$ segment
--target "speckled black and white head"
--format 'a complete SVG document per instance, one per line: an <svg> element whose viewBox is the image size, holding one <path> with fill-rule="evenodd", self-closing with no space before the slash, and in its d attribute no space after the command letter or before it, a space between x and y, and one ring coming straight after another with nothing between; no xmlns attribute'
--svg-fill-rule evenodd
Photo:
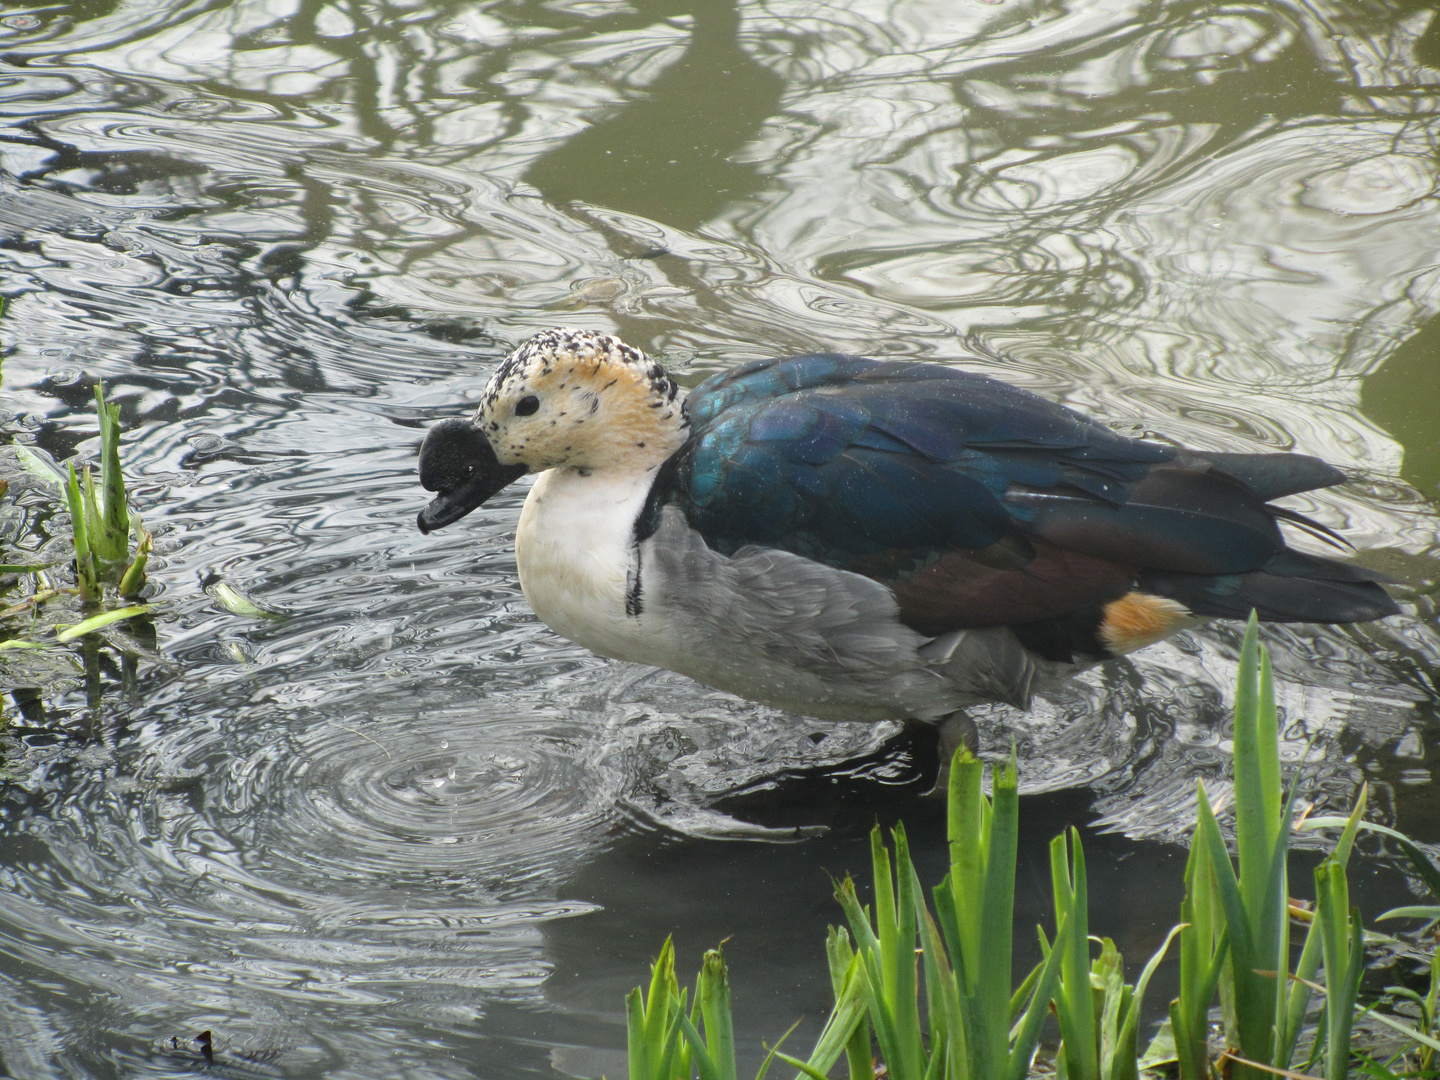
<svg viewBox="0 0 1440 1080"><path fill-rule="evenodd" d="M532 472L556 468L605 469L647 468L659 464L682 443L685 423L678 386L655 360L612 335L582 330L554 329L534 335L506 357L483 390L475 421L503 465L523 465Z"/></svg>

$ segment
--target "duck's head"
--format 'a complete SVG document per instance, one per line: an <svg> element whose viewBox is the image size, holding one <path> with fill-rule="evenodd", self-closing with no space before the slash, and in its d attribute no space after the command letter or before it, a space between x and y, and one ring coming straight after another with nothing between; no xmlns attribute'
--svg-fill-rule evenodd
<svg viewBox="0 0 1440 1080"><path fill-rule="evenodd" d="M555 329L535 335L506 356L486 385L473 420L446 419L432 427L421 448L419 467L422 486L438 495L419 515L418 526L425 533L458 520L523 474L557 468L585 470L642 470L658 465L681 445L685 422L677 384L651 358L612 335L580 330Z"/></svg>

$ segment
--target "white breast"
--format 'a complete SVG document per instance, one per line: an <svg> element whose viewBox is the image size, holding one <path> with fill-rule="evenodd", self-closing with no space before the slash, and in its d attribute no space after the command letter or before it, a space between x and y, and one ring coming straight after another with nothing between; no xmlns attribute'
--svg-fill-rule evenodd
<svg viewBox="0 0 1440 1080"><path fill-rule="evenodd" d="M573 469L554 469L541 474L526 499L517 528L516 555L521 585L528 602L544 622L561 635L601 655L654 664L646 634L637 621L626 617L626 597L634 567L633 525L651 485L655 470L617 475L610 472L583 473Z"/></svg>
<svg viewBox="0 0 1440 1080"><path fill-rule="evenodd" d="M747 546L727 557L710 549L674 506L661 512L657 530L637 547L633 527L653 481L654 471L622 474L555 469L541 475L526 500L517 529L516 553L522 589L538 616L557 633L601 655L670 669L747 698L810 715L849 720L934 719L979 700L1025 701L1035 674L1033 662L1013 635L1001 628L962 631L931 641L901 623L892 593L881 583L779 550Z"/></svg>

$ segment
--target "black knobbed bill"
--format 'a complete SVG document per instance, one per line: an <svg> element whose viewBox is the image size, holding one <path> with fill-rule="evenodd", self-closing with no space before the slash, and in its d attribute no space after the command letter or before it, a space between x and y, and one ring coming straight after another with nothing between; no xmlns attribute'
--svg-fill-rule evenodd
<svg viewBox="0 0 1440 1080"><path fill-rule="evenodd" d="M417 523L420 531L426 533L457 521L525 473L526 466L500 464L483 430L469 420L453 418L435 424L426 435L419 454L419 476L422 487L438 494L418 515Z"/></svg>

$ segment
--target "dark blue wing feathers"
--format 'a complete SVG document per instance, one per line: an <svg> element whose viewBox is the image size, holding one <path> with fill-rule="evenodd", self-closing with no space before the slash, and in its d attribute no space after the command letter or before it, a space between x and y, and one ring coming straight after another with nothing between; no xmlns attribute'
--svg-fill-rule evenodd
<svg viewBox="0 0 1440 1080"><path fill-rule="evenodd" d="M1292 568L1275 517L1296 516L1264 505L1269 499L1342 481L1339 470L1302 455L1193 454L1163 445L1131 440L1035 394L976 374L930 364L881 362L834 353L746 363L701 384L685 402L692 436L661 470L639 529L650 530L660 507L674 503L713 548L725 554L751 544L777 547L891 582L905 605L906 576L929 566L912 589L918 622L928 629L1013 622L1007 604L1031 618L1062 617L1143 581L1169 588L1199 613L1229 614L1252 590L1274 607L1303 588L1292 572L1277 586L1265 575L1267 563ZM1345 580L1349 606L1379 610L1391 602L1376 585ZM1029 564L997 569L994 553ZM942 583L949 594L938 596L920 581ZM1312 599L1305 612L1324 609L1324 600Z"/></svg>
<svg viewBox="0 0 1440 1080"><path fill-rule="evenodd" d="M693 434L682 453L684 466L673 472L673 498L714 548L731 551L748 543L778 544L841 566L888 549L935 550L988 547L1016 531L1035 515L1032 506L1005 498L1014 488L1067 488L1114 505L1124 500L1126 484L1140 480L1152 465L1176 456L1172 449L1128 440L1036 395L981 376L933 365L880 362L829 354L747 364L701 385L686 401Z"/></svg>

